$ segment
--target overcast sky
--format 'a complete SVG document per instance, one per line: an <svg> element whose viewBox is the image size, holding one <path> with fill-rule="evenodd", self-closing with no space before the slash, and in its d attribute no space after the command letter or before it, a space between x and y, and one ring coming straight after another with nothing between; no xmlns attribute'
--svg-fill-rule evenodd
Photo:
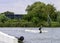
<svg viewBox="0 0 60 43"><path fill-rule="evenodd" d="M60 0L0 0L0 13L3 12L7 11L11 11L17 14L22 14L26 13L25 10L27 6L28 5L29 5L37 1L39 1L43 2L47 4L50 3L50 4L54 4L54 5L58 11L59 9L60 11Z"/></svg>

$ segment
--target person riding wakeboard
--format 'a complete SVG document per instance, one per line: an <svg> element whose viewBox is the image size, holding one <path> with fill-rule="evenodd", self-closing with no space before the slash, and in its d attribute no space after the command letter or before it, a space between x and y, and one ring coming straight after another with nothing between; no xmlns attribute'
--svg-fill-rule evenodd
<svg viewBox="0 0 60 43"><path fill-rule="evenodd" d="M39 29L40 33L42 33L42 29L41 31L42 27L42 24Z"/></svg>

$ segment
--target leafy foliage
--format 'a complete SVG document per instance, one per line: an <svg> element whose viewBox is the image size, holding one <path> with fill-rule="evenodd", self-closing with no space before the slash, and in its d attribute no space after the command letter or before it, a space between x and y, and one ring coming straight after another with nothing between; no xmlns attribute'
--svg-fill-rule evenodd
<svg viewBox="0 0 60 43"><path fill-rule="evenodd" d="M55 20L57 15L55 14L55 11L56 10L55 7L52 5L51 4L47 4L47 5L45 3L42 3L42 2L35 2L35 3L33 3L32 5L28 5L28 7L26 8L27 14L29 14L27 15L28 17L25 18L28 18L29 20L31 20L31 18L33 18L33 17L38 17L41 20L47 21L47 16L49 15L50 17L53 21ZM29 16L28 15L29 15ZM30 18L30 19L29 18Z"/></svg>
<svg viewBox="0 0 60 43"><path fill-rule="evenodd" d="M14 12L7 11L3 13L0 14L10 15L14 15Z"/></svg>
<svg viewBox="0 0 60 43"><path fill-rule="evenodd" d="M3 23L9 19L9 18L4 15L5 14L0 14L0 22L4 22Z"/></svg>
<svg viewBox="0 0 60 43"><path fill-rule="evenodd" d="M56 9L53 5L49 4L46 4L42 2L36 2L31 5L28 5L26 9L27 13L27 14L22 17L24 18L19 19L13 18L15 19L10 19L5 15L14 15L14 12L7 11L3 13L0 14L0 27L40 27L41 25L41 24L45 27L50 27L48 26L53 27L59 27L60 25L60 11L56 11ZM48 16L49 16L49 17L48 18ZM3 24L4 24L4 25L3 26Z"/></svg>

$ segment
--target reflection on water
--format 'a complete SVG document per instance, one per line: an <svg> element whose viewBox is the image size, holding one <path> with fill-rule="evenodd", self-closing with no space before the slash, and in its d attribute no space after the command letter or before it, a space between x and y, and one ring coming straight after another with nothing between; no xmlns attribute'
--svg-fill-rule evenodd
<svg viewBox="0 0 60 43"><path fill-rule="evenodd" d="M37 33L32 32L28 32L24 31L27 29L32 30L38 30L38 28L0 28L0 31L4 31L3 32L16 37L24 36L24 39L26 39L22 42L27 43L60 43L60 28L42 28L42 30L45 30L49 32L44 32L40 34L39 32Z"/></svg>

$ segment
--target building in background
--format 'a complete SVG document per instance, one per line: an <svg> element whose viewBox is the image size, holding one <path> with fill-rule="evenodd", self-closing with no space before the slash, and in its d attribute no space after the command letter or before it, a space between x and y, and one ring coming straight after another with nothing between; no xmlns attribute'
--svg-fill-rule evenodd
<svg viewBox="0 0 60 43"><path fill-rule="evenodd" d="M16 14L12 15L14 14L10 14L5 16L12 19L17 18L15 19L20 19L25 15L23 14Z"/></svg>

